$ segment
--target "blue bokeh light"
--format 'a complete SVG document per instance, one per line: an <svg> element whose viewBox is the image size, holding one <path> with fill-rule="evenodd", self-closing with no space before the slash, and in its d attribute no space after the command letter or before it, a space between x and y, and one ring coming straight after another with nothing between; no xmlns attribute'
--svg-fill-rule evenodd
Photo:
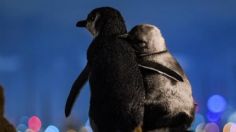
<svg viewBox="0 0 236 132"><path fill-rule="evenodd" d="M207 115L206 115L209 122L216 122L220 120L221 114L222 113L218 113L208 112Z"/></svg>
<svg viewBox="0 0 236 132"><path fill-rule="evenodd" d="M231 114L228 119L228 122L232 122L236 123L236 112L235 112Z"/></svg>
<svg viewBox="0 0 236 132"><path fill-rule="evenodd" d="M85 127L87 131L88 132L93 132L91 127L89 119L86 121Z"/></svg>
<svg viewBox="0 0 236 132"><path fill-rule="evenodd" d="M205 123L204 125L204 123L200 123L200 124L196 126L195 131L196 132L204 132Z"/></svg>
<svg viewBox="0 0 236 132"><path fill-rule="evenodd" d="M17 130L23 132L25 132L28 127L24 124L20 124L17 126Z"/></svg>
<svg viewBox="0 0 236 132"><path fill-rule="evenodd" d="M196 129L199 124L204 124L205 123L205 119L203 115L199 113L198 112L195 116L194 122L192 124L191 129L194 130Z"/></svg>
<svg viewBox="0 0 236 132"><path fill-rule="evenodd" d="M208 108L211 112L217 113L222 112L224 111L226 106L226 102L224 98L225 97L223 97L220 95L214 95L212 96L208 99L208 100L207 104Z"/></svg>
<svg viewBox="0 0 236 132"><path fill-rule="evenodd" d="M29 117L25 116L22 116L20 119L20 123L25 124L27 124Z"/></svg>
<svg viewBox="0 0 236 132"><path fill-rule="evenodd" d="M51 125L47 127L45 131L46 132L59 132L59 129L55 126Z"/></svg>

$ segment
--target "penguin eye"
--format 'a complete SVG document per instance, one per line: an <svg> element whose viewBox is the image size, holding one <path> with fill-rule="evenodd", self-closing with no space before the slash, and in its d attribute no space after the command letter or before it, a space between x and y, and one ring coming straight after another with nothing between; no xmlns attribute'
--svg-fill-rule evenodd
<svg viewBox="0 0 236 132"><path fill-rule="evenodd" d="M146 47L146 42L142 40L137 40L137 45L138 43L139 47L144 48Z"/></svg>
<svg viewBox="0 0 236 132"><path fill-rule="evenodd" d="M145 48L146 47L146 43L144 42L143 42L139 43L139 45L140 47Z"/></svg>
<svg viewBox="0 0 236 132"><path fill-rule="evenodd" d="M93 21L95 20L96 16L94 15L90 17L90 20Z"/></svg>

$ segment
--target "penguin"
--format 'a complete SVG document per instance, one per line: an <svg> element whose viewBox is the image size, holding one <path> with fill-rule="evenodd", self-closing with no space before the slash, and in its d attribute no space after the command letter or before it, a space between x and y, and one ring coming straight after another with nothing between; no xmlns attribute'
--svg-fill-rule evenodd
<svg viewBox="0 0 236 132"><path fill-rule="evenodd" d="M87 19L77 22L77 27L85 27L94 37L87 51L87 59L88 61L85 68L76 80L73 85L66 103L65 114L68 116L79 92L85 83L87 78L89 81L91 92L89 114L89 118L92 129L96 132L142 132L141 128L143 119L145 92L142 74L139 68L136 57L135 51L127 41L119 38L119 35L127 33L125 22L119 11L110 7L101 7L93 10L89 13Z"/></svg>
<svg viewBox="0 0 236 132"><path fill-rule="evenodd" d="M0 131L3 132L16 132L16 130L12 124L4 117L4 101L5 103L4 98L4 93L3 88L0 84Z"/></svg>
<svg viewBox="0 0 236 132"><path fill-rule="evenodd" d="M188 79L183 70L177 61L173 56L168 50L166 46L165 40L162 35L160 31L156 26L148 24L143 24L135 26L128 34L121 35L120 37L127 40L132 46L136 51L137 56L139 65L143 75L144 84L145 88L145 104L143 126L143 132L183 132L187 131L194 119L195 109L195 105L192 94L191 85Z"/></svg>

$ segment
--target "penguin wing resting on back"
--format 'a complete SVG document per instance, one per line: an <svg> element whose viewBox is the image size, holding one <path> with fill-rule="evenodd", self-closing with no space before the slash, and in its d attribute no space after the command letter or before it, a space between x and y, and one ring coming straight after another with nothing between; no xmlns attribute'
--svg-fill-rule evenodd
<svg viewBox="0 0 236 132"><path fill-rule="evenodd" d="M143 127L146 132L152 131L179 132L185 132L193 121L194 115L195 106L192 95L191 86L188 80L181 67L176 60L168 51L166 47L164 39L161 34L160 30L156 27L152 25L146 24L136 26L126 35L121 36L131 43L135 50L138 57L138 62L142 70L146 92L145 104L144 123Z"/></svg>
<svg viewBox="0 0 236 132"><path fill-rule="evenodd" d="M140 62L139 66L144 69L153 71L158 72L158 73L168 77L176 81L182 81L183 83L183 78L179 74L165 66L159 63L157 63L150 61L142 61L144 62Z"/></svg>
<svg viewBox="0 0 236 132"><path fill-rule="evenodd" d="M119 38L118 36L127 32L123 18L117 10L109 7L95 8L88 16L86 20L80 21L77 24L78 27L86 27L94 37L94 39L90 45L87 53L88 63L86 67L90 66L84 69L74 84L68 98L65 112L69 113L81 88L88 78L89 80L91 91L91 95L89 113L90 122L92 127L95 132L132 132L140 129L143 120L144 106L145 90L144 92L143 80L141 72L136 61L136 55L134 50L131 45L124 40Z"/></svg>

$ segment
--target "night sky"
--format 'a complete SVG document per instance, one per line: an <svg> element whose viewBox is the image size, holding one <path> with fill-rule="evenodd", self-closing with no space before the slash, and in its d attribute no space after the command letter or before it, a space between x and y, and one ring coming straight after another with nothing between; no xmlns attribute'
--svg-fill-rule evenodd
<svg viewBox="0 0 236 132"><path fill-rule="evenodd" d="M163 1L157 0L131 0L127 1L123 0L66 0L0 0L0 84L4 86L6 98L6 117L16 126L26 119L34 115L38 116L42 120L43 129L50 125L55 125L61 129L65 127L65 124L72 124L71 127L84 125L88 118L88 113L90 92L88 84L83 89L77 101L70 118L66 119L64 115L64 107L70 89L73 82L86 64L86 51L92 39L91 34L84 29L75 28L76 21L86 18L88 13L94 8L104 6L110 6L120 10L125 19L128 30L138 24L149 23L155 25L160 28L165 39L169 50L177 59L185 71L190 80L192 86L194 98L198 104L198 116L207 123L211 122L216 124L222 129L227 122L232 122L236 123L236 32L236 0L183 0L175 1L167 0ZM198 124L196 121L192 128L195 129Z"/></svg>

